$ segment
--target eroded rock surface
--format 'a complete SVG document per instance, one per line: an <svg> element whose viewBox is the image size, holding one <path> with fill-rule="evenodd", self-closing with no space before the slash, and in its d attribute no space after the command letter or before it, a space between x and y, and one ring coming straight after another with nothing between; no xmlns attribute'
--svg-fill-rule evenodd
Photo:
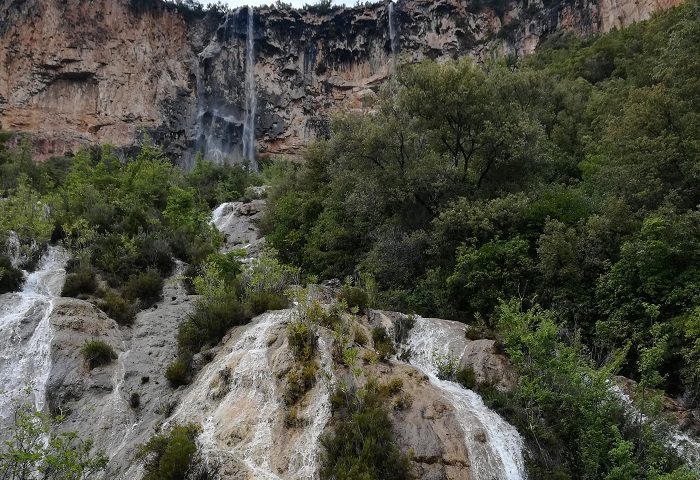
<svg viewBox="0 0 700 480"><path fill-rule="evenodd" d="M247 202L230 202L220 205L213 213L212 221L217 228L224 236L224 242L223 251L227 252L238 249L244 249L248 258L257 257L264 245L264 239L260 234L257 223L262 218L265 201L260 199Z"/></svg>
<svg viewBox="0 0 700 480"><path fill-rule="evenodd" d="M177 350L176 334L178 325L192 308L195 297L188 295L180 280L183 267L179 264L175 274L165 282L162 300L149 309L140 312L131 326L122 328L91 303L69 298L57 299L50 319L55 334L51 344L52 364L47 390L47 395L52 409L63 414L66 420L58 427L64 431L75 431L85 438L92 438L97 448L105 450L110 458L106 475L126 479L136 478L138 467L135 456L139 445L148 441L176 403L179 392L171 390L164 375L167 365L175 358ZM109 343L119 357L106 365L89 370L80 352L82 345L93 338ZM131 398L138 395L138 401Z"/></svg>

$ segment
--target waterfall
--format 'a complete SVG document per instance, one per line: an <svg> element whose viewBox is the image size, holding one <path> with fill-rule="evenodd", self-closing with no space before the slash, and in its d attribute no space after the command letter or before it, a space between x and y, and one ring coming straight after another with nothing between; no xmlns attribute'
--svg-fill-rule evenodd
<svg viewBox="0 0 700 480"><path fill-rule="evenodd" d="M664 424L664 422L660 422L653 428L663 431L667 430L668 445L675 451L678 456L686 462L696 474L700 474L700 441L683 432L675 424ZM630 397L619 385L612 384L611 390L620 400L624 406L627 415L642 423L646 423L650 421L655 423L659 420L650 419L639 411Z"/></svg>
<svg viewBox="0 0 700 480"><path fill-rule="evenodd" d="M68 259L68 253L60 247L49 247L35 272L28 274L22 292L5 294L0 299L0 426L5 426L12 418L15 402L26 400L24 390L30 381L33 389L31 397L37 410L44 410L46 399L45 389L51 367L51 351L52 332L50 321L54 299L60 295L65 277L65 265Z"/></svg>
<svg viewBox="0 0 700 480"><path fill-rule="evenodd" d="M331 415L330 402L327 391L320 381L308 395L310 402L299 414L309 420L302 433L291 441L284 450L288 458L288 467L282 477L274 464L280 455L278 444L280 432L287 431L283 425L284 410L283 392L279 391L271 362L270 343L291 319L293 311L285 310L261 315L234 341L222 347L224 353L220 355L201 372L191 388L185 395L170 421L182 423L197 421L203 426L198 442L206 459L215 465L225 463L229 460L242 463L255 478L269 480L291 479L302 480L317 478L319 455L318 440ZM331 362L329 349L323 339L318 339L322 362Z"/></svg>
<svg viewBox="0 0 700 480"><path fill-rule="evenodd" d="M394 11L394 4L391 0L388 5L388 17L389 31L391 54L391 68L392 76L396 69L397 55L399 46L398 43L398 39L396 29L396 21Z"/></svg>
<svg viewBox="0 0 700 480"><path fill-rule="evenodd" d="M393 1L389 3L388 7L389 29L390 41L392 57L395 58L398 51L398 41L396 29L396 22L394 12L394 5Z"/></svg>
<svg viewBox="0 0 700 480"><path fill-rule="evenodd" d="M244 158L250 161L250 168L256 172L258 168L255 157L256 152L255 143L255 119L257 102L256 99L255 76L254 30L254 10L252 6L248 6L247 32L246 43L246 67L245 90L245 97L246 106L243 133L243 152Z"/></svg>
<svg viewBox="0 0 700 480"><path fill-rule="evenodd" d="M455 410L464 434L465 445L468 451L473 478L488 480L521 480L526 478L523 454L523 442L516 429L487 407L479 395L454 382L439 379L434 361L436 355L446 355L449 351L450 338L454 335L454 331L447 328L441 323L418 317L410 332L407 344L411 353L410 363L427 375L431 383L441 390Z"/></svg>

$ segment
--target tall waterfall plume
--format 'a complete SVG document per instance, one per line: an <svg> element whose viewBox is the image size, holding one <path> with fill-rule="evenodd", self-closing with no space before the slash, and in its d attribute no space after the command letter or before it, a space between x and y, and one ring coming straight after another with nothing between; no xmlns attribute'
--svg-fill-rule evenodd
<svg viewBox="0 0 700 480"><path fill-rule="evenodd" d="M257 171L258 167L255 157L256 152L255 145L255 119L257 103L256 96L255 73L254 30L254 10L252 6L248 6L248 10L246 48L246 75L245 84L246 106L243 133L243 154L245 159L249 160L251 169Z"/></svg>
<svg viewBox="0 0 700 480"><path fill-rule="evenodd" d="M396 58L398 51L399 46L398 41L396 25L395 13L394 8L394 3L392 0L388 5L388 16L389 32L391 52L391 62L392 74L395 70L396 66Z"/></svg>

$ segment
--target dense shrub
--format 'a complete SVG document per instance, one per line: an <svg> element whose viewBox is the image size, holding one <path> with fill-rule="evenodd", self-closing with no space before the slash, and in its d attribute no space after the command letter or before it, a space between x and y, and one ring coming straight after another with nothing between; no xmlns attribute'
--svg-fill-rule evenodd
<svg viewBox="0 0 700 480"><path fill-rule="evenodd" d="M143 463L145 472L144 480L186 480L189 471L194 470L198 449L196 443L196 438L199 433L200 429L197 425L190 424L188 425L178 425L172 428L169 432L153 436L146 444L141 446L138 456L139 460Z"/></svg>
<svg viewBox="0 0 700 480"><path fill-rule="evenodd" d="M111 318L121 325L131 325L134 321L136 312L133 304L120 295L117 291L109 290L104 295L98 302L98 307L106 313Z"/></svg>
<svg viewBox="0 0 700 480"><path fill-rule="evenodd" d="M348 308L352 309L356 308L360 314L364 313L368 307L369 299L367 292L359 287L344 286L339 293L339 300L345 302Z"/></svg>
<svg viewBox="0 0 700 480"><path fill-rule="evenodd" d="M171 387L176 388L183 385L187 385L190 380L190 366L191 362L184 355L180 355L166 367L165 375Z"/></svg>
<svg viewBox="0 0 700 480"><path fill-rule="evenodd" d="M0 294L8 292L11 292L20 290L24 279L22 271L13 267L9 258L5 256L0 255Z"/></svg>
<svg viewBox="0 0 700 480"><path fill-rule="evenodd" d="M97 289L97 283L95 271L90 268L78 268L78 269L66 275L65 282L62 290L61 295L65 297L77 297L86 294L93 294Z"/></svg>
<svg viewBox="0 0 700 480"><path fill-rule="evenodd" d="M245 324L251 319L242 302L233 295L227 295L219 298L204 299L197 302L194 312L190 313L179 329L178 336L178 342L181 349L197 354L205 344L215 345L226 333L232 327Z"/></svg>
<svg viewBox="0 0 700 480"><path fill-rule="evenodd" d="M270 292L255 292L248 295L245 301L246 305L253 315L258 315L270 310L279 310L287 308L289 304L288 299L282 295L280 295Z"/></svg>
<svg viewBox="0 0 700 480"><path fill-rule="evenodd" d="M132 276L131 275L124 289L124 293L125 297L132 300L139 299L141 308L147 308L151 306L155 303L160 300L163 286L163 280L159 272L153 268L146 271Z"/></svg>
<svg viewBox="0 0 700 480"><path fill-rule="evenodd" d="M331 431L321 436L321 444L324 449L320 473L321 479L326 480L342 478L347 479L390 480L406 480L412 478L409 468L407 456L402 453L394 442L391 423L386 407L386 397L380 393L378 385L370 380L362 391L352 392L337 390L332 397L335 421Z"/></svg>
<svg viewBox="0 0 700 480"><path fill-rule="evenodd" d="M88 368L92 369L109 363L113 360L117 358L117 355L113 348L108 344L99 340L92 340L87 342L81 347L80 351L87 364Z"/></svg>

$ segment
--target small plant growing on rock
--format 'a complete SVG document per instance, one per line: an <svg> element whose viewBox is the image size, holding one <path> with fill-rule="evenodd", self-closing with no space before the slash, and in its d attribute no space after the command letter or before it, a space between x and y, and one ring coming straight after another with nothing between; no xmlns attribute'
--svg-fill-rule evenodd
<svg viewBox="0 0 700 480"><path fill-rule="evenodd" d="M107 314L111 318L121 325L129 325L133 323L135 316L135 310L132 304L118 293L114 291L107 291L104 296L103 299L99 301L97 306Z"/></svg>
<svg viewBox="0 0 700 480"><path fill-rule="evenodd" d="M64 297L77 297L82 294L93 294L97 289L97 282L94 270L90 268L81 268L71 273L67 274L61 295Z"/></svg>
<svg viewBox="0 0 700 480"><path fill-rule="evenodd" d="M105 365L117 358L117 355L111 346L104 342L99 340L92 340L87 342L82 346L80 351L84 358L90 370L99 366Z"/></svg>
<svg viewBox="0 0 700 480"><path fill-rule="evenodd" d="M454 354L450 351L445 354L441 354L436 351L433 351L433 363L436 369L436 374L439 379L444 380L453 381L455 380L458 367L458 360Z"/></svg>
<svg viewBox="0 0 700 480"><path fill-rule="evenodd" d="M456 375L456 381L466 388L472 390L477 387L477 379L475 371L472 367L465 367L457 370Z"/></svg>
<svg viewBox="0 0 700 480"><path fill-rule="evenodd" d="M179 356L167 367L165 375L171 387L176 388L189 383L189 362L183 356Z"/></svg>
<svg viewBox="0 0 700 480"><path fill-rule="evenodd" d="M387 361L395 352L394 346L392 340L383 327L375 327L372 331L372 338L375 350L382 361Z"/></svg>
<svg viewBox="0 0 700 480"><path fill-rule="evenodd" d="M379 391L382 395L387 396L393 396L399 393L403 388L403 383L402 379L398 377L394 377L388 382L384 384L379 384Z"/></svg>
<svg viewBox="0 0 700 480"><path fill-rule="evenodd" d="M132 392L130 396L129 404L132 409L136 409L140 407L141 402L139 393L135 392Z"/></svg>
<svg viewBox="0 0 700 480"><path fill-rule="evenodd" d="M291 407L285 416L284 423L287 428L295 428L299 427L303 425L303 420L298 414L297 407Z"/></svg>
<svg viewBox="0 0 700 480"><path fill-rule="evenodd" d="M394 402L393 406L394 410L399 411L404 411L410 408L413 402L413 398L410 394L406 393L401 393Z"/></svg>
<svg viewBox="0 0 700 480"><path fill-rule="evenodd" d="M339 300L345 302L350 310L357 308L357 313L364 314L368 306L369 298L368 294L362 288L345 285L341 290L339 296Z"/></svg>
<svg viewBox="0 0 700 480"><path fill-rule="evenodd" d="M358 325L353 326L353 333L354 341L357 345L364 346L368 344L369 340L367 335L364 329Z"/></svg>

